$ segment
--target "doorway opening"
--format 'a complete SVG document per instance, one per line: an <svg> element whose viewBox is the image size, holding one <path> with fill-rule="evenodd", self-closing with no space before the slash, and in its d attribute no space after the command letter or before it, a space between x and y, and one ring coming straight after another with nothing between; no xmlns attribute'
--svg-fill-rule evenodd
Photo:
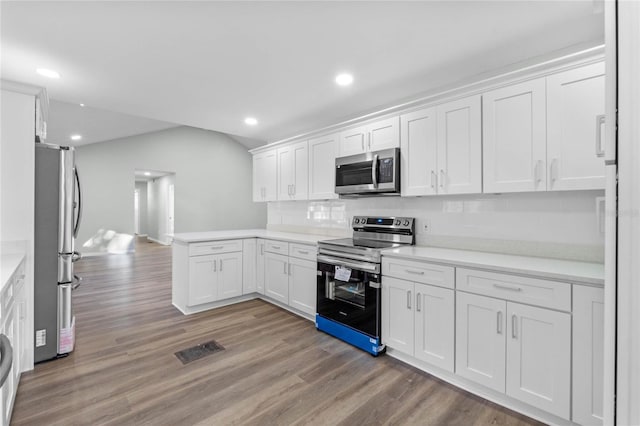
<svg viewBox="0 0 640 426"><path fill-rule="evenodd" d="M145 237L150 241L170 246L173 240L173 234L175 230L175 172L144 169L135 169L134 208L134 227L136 236Z"/></svg>

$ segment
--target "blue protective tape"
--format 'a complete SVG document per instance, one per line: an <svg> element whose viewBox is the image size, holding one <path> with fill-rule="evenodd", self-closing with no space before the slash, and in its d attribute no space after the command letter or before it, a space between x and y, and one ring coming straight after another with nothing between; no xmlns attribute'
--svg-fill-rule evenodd
<svg viewBox="0 0 640 426"><path fill-rule="evenodd" d="M321 316L320 314L316 314L316 319L315 323L317 329L338 338L371 354L377 356L385 348L380 343L380 338L374 338L353 329L347 326Z"/></svg>

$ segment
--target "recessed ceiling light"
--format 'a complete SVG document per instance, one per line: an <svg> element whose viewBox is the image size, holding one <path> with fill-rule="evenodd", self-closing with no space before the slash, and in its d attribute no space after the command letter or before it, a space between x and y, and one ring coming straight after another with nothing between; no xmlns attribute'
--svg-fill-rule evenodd
<svg viewBox="0 0 640 426"><path fill-rule="evenodd" d="M150 176L152 174L149 172L144 172L145 177L146 176Z"/></svg>
<svg viewBox="0 0 640 426"><path fill-rule="evenodd" d="M348 73L342 73L338 75L337 75L335 79L336 84L337 84L341 86L347 86L351 84L352 84L353 80L354 79L352 75Z"/></svg>
<svg viewBox="0 0 640 426"><path fill-rule="evenodd" d="M85 107L85 104L84 103L80 103L79 106L84 107Z"/></svg>
<svg viewBox="0 0 640 426"><path fill-rule="evenodd" d="M258 122L256 118L250 117L248 117L244 119L245 124L253 126L258 124Z"/></svg>
<svg viewBox="0 0 640 426"><path fill-rule="evenodd" d="M37 68L36 72L41 75L49 78L56 79L60 78L60 74L57 71L49 69L41 68Z"/></svg>
<svg viewBox="0 0 640 426"><path fill-rule="evenodd" d="M82 136L78 134L71 135L71 140L76 141L78 141L82 139Z"/></svg>

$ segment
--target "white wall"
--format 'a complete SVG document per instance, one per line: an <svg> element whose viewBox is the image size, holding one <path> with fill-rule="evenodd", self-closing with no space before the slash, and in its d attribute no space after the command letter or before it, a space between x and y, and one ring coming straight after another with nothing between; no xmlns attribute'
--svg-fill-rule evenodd
<svg viewBox="0 0 640 426"><path fill-rule="evenodd" d="M139 235L148 235L148 203L147 188L148 184L147 181L135 181L135 188L139 194Z"/></svg>
<svg viewBox="0 0 640 426"><path fill-rule="evenodd" d="M354 200L345 200L297 202L270 202L268 209L268 228L278 230L309 230L334 234L341 231L346 234L351 234L351 220L354 215L410 216L416 218L417 244L424 245L526 255L595 261L603 261L604 249L604 236L601 232L596 211L596 198L603 196L603 191L575 191L569 192L528 193L495 195L489 194L459 196L367 198ZM426 223L428 230L423 230Z"/></svg>
<svg viewBox="0 0 640 426"><path fill-rule="evenodd" d="M252 157L244 147L223 134L189 127L178 127L167 130L84 146L77 148L77 162L83 186L84 214L76 247L85 253L130 250L126 238L120 238L119 244L112 244L120 235L131 236L134 231L134 216L132 196L134 189L134 169L164 170L175 172L175 232L265 227L266 221L266 206L252 203Z"/></svg>
<svg viewBox="0 0 640 426"><path fill-rule="evenodd" d="M148 181L148 237L153 240L167 244L171 243L171 238L167 237L168 229L167 230L168 213L168 191L171 184L175 185L175 175L168 175Z"/></svg>

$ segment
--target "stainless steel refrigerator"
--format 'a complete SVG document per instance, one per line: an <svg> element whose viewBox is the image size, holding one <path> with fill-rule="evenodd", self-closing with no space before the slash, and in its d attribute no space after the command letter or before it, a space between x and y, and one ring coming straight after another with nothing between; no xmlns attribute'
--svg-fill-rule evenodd
<svg viewBox="0 0 640 426"><path fill-rule="evenodd" d="M79 177L75 163L75 148L40 143L36 143L35 155L35 192L34 297L35 363L66 355L74 349L75 341L75 319L72 306L72 291L80 285L81 280L74 272L74 263L82 256L74 249L74 240L77 235L82 211L82 202Z"/></svg>

